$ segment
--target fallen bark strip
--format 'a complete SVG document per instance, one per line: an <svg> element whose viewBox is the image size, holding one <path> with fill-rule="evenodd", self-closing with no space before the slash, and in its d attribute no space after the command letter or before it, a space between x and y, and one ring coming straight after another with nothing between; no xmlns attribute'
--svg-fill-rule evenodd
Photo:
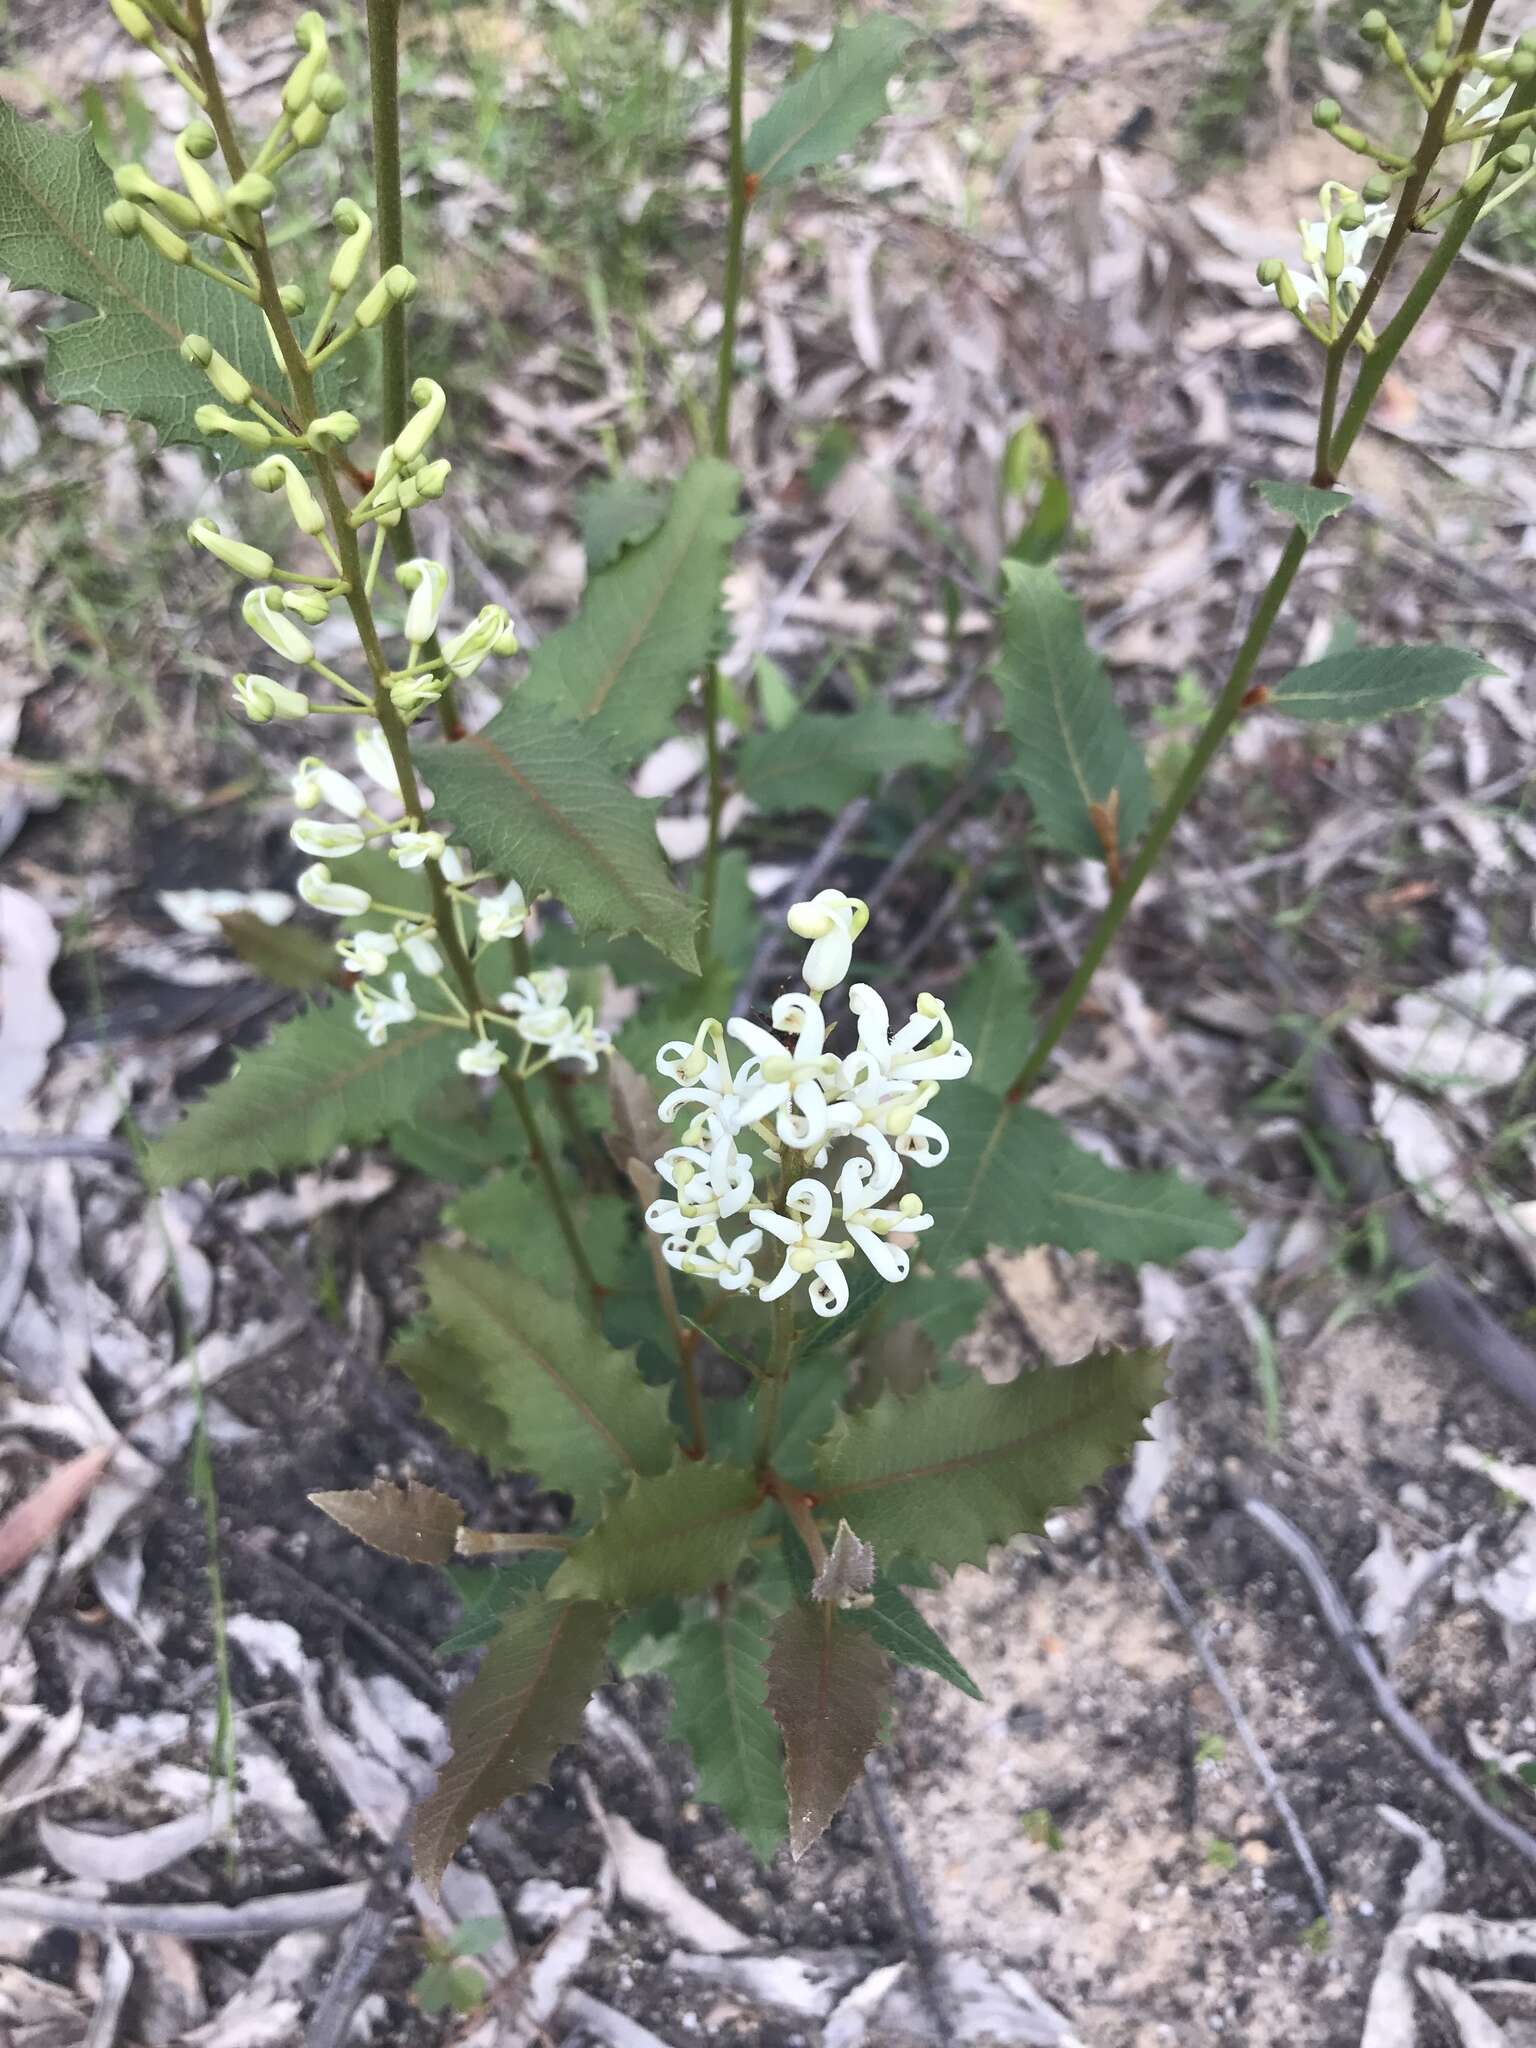
<svg viewBox="0 0 1536 2048"><path fill-rule="evenodd" d="M1536 1837L1493 1807L1459 1765L1443 1753L1406 1706L1377 1663L1354 1614L1311 1540L1275 1508L1253 1495L1241 1498L1242 1511L1293 1561L1305 1579L1320 1617L1363 1681L1379 1715L1400 1743L1427 1771L1440 1787L1463 1805L1481 1825L1513 1849L1527 1863L1536 1867Z"/></svg>
<svg viewBox="0 0 1536 2048"><path fill-rule="evenodd" d="M1381 1217L1392 1259L1407 1273L1418 1276L1399 1298L1426 1340L1475 1368L1529 1416L1536 1418L1536 1352L1508 1331L1456 1274L1436 1247L1378 1147L1345 1065L1323 1044L1309 1046L1310 1093L1321 1136L1358 1201L1373 1206Z"/></svg>
<svg viewBox="0 0 1536 2048"><path fill-rule="evenodd" d="M229 1906L214 1904L122 1904L83 1898L59 1891L0 1885L0 1920L22 1920L96 1933L162 1933L188 1940L230 1940L263 1935L330 1930L347 1924L364 1908L370 1888L365 1881L307 1891L272 1895Z"/></svg>

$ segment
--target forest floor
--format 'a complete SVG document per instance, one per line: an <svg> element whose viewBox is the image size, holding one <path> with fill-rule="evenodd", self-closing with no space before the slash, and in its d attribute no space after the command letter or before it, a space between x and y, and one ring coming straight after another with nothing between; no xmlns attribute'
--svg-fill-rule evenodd
<svg viewBox="0 0 1536 2048"><path fill-rule="evenodd" d="M1112 1158L1216 1185L1249 1225L1237 1249L1139 1273L1042 1250L1001 1262L972 1362L994 1374L1110 1341L1172 1341L1171 1397L1133 1472L995 1561L919 1598L986 1698L903 1673L893 1733L866 1788L805 1860L761 1869L692 1793L657 1676L607 1686L552 1782L479 1825L438 1909L405 1872L402 1827L442 1748L457 1600L444 1579L368 1553L306 1505L308 1491L409 1472L503 1518L529 1503L447 1442L384 1363L443 1192L386 1150L273 1185L144 1195L130 1137L157 1130L292 1001L164 910L162 891L291 884L280 746L216 711L240 641L232 605L177 539L217 495L193 456L45 396L40 297L0 298L0 911L0 1512L120 1430L130 1446L0 1584L0 2043L36 2048L526 2042L874 2048L936 2040L1117 2048L1534 2048L1533 1865L1397 1742L1298 1572L1247 1503L1276 1508L1312 1542L1409 1715L1505 1821L1536 1831L1536 1451L1532 1421L1417 1326L1379 1224L1331 1172L1295 1040L1329 1035L1441 1255L1512 1333L1535 1333L1536 825L1536 405L1529 269L1517 239L1480 251L1406 352L1347 480L1356 502L1309 555L1283 652L1317 654L1341 634L1474 645L1502 669L1428 718L1322 740L1261 712L1217 771L1038 1099ZM1360 82L1325 10L969 2L952 8L859 165L802 188L762 225L732 437L753 514L730 588L736 677L765 658L826 701L872 682L919 706L984 670L1008 435L1037 420L1072 490L1074 541L1062 563L1158 776L1171 779L1282 540L1251 481L1307 473L1316 364L1254 278L1339 166L1306 101ZM725 42L713 14L572 4L422 9L404 69L421 364L453 363L459 588L547 632L580 594L577 492L612 465L662 479L686 461L712 374ZM946 987L996 928L1016 933L1042 986L1058 987L1096 905L1097 870L1016 854L991 881L1009 813L961 822L890 901L890 971ZM82 101L118 149L143 148L159 89L102 8L11 5L0 96L72 124ZM240 1783L233 1841L205 1795L218 1680L189 1337L206 1394ZM452 1927L490 1915L507 1924L476 1964L496 1995L466 2016L428 2016L411 1990ZM233 7L225 30L244 99L282 75L287 12ZM764 893L817 851L828 820L743 818L738 829ZM865 881L914 824L895 795L848 853ZM774 72L820 16L802 7L761 20L755 60ZM667 816L685 846L703 800L684 776Z"/></svg>

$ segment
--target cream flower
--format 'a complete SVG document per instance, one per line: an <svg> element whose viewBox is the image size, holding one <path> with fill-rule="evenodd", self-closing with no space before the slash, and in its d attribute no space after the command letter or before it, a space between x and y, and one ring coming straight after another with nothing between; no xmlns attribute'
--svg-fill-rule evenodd
<svg viewBox="0 0 1536 2048"><path fill-rule="evenodd" d="M359 1029L363 1030L371 1046L383 1045L392 1026L413 1022L417 1014L416 1006L409 994L405 973L397 972L390 979L390 995L386 996L364 983L353 992L356 1009L355 1020Z"/></svg>
<svg viewBox="0 0 1536 2048"><path fill-rule="evenodd" d="M486 945L504 938L517 938L522 934L528 921L529 909L523 890L515 880L510 880L497 894L477 899L475 905L478 938L481 945Z"/></svg>
<svg viewBox="0 0 1536 2048"><path fill-rule="evenodd" d="M315 908L337 916L351 917L366 915L372 906L372 899L365 890L351 885L332 881L328 865L317 863L301 872L296 885L301 898Z"/></svg>
<svg viewBox="0 0 1536 2048"><path fill-rule="evenodd" d="M921 1198L914 1194L904 1195L893 1209L881 1206L900 1182L903 1162L894 1154L888 1154L888 1163L872 1158L850 1158L837 1178L837 1192L843 1227L877 1272L891 1284L907 1279L911 1264L907 1251L887 1242L891 1232L919 1232L933 1226L933 1218L924 1213Z"/></svg>
<svg viewBox="0 0 1536 2048"><path fill-rule="evenodd" d="M350 971L368 980L387 971L389 961L398 953L398 942L392 933L360 930L337 942L336 950L344 965Z"/></svg>
<svg viewBox="0 0 1536 2048"><path fill-rule="evenodd" d="M735 1085L740 1098L739 1128L773 1117L780 1143L795 1150L816 1152L826 1143L831 1125L824 1084L839 1073L839 1061L825 1051L826 1022L819 1004L809 996L791 992L776 999L771 1015L775 1031L794 1034L793 1052L761 1027L744 1018L732 1018L725 1029L754 1056L743 1067Z"/></svg>
<svg viewBox="0 0 1536 2048"><path fill-rule="evenodd" d="M867 924L869 913L866 903L829 887L807 902L794 904L786 915L789 929L798 936L813 941L802 971L807 987L817 996L844 980L851 964L853 944Z"/></svg>
<svg viewBox="0 0 1536 2048"><path fill-rule="evenodd" d="M765 1209L750 1210L749 1222L786 1246L779 1274L760 1289L760 1299L769 1303L790 1292L808 1274L813 1276L810 1292L811 1305L817 1314L827 1318L841 1313L848 1305L849 1289L840 1264L855 1255L852 1243L828 1240L826 1233L832 1221L832 1194L821 1181L805 1178L793 1183L786 1198L787 1217Z"/></svg>
<svg viewBox="0 0 1536 2048"><path fill-rule="evenodd" d="M356 820L370 809L365 794L351 778L330 767L318 758L311 756L301 761L292 778L291 787L294 804L301 811L310 811L324 803L344 817Z"/></svg>
<svg viewBox="0 0 1536 2048"><path fill-rule="evenodd" d="M391 835L392 857L403 870L421 868L429 860L439 861L446 850L445 836L438 831L398 830Z"/></svg>
<svg viewBox="0 0 1536 2048"><path fill-rule="evenodd" d="M507 1052L487 1039L476 1039L472 1044L459 1052L456 1063L459 1071L465 1075L484 1077L494 1076L507 1062Z"/></svg>
<svg viewBox="0 0 1536 2048"><path fill-rule="evenodd" d="M348 822L302 817L290 827L290 839L304 852L317 857L341 858L360 852L366 843L366 835L359 825Z"/></svg>

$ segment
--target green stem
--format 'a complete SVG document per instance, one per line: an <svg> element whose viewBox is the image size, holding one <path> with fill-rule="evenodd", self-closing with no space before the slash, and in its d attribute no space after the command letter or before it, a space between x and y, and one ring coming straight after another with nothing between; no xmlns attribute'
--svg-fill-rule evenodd
<svg viewBox="0 0 1536 2048"><path fill-rule="evenodd" d="M790 1296L786 1295L773 1304L773 1338L769 1361L758 1383L755 1396L754 1464L758 1472L766 1472L771 1465L782 1404L790 1373L794 1341L794 1310Z"/></svg>
<svg viewBox="0 0 1536 2048"><path fill-rule="evenodd" d="M331 460L314 449L310 455L326 507L347 588L346 598L374 686L373 710L389 748L407 815L422 816L422 805L406 727L388 695L389 662L382 645L367 596L358 534L351 526ZM313 375L282 302L265 234L258 234L249 248L264 308L281 353L301 431L306 430L317 414ZM504 1066L499 1077L513 1102L534 1164L579 1278L596 1306L602 1296L554 1166L539 1134L525 1085ZM436 860L425 863L438 937L468 1009L474 1014L484 1007L473 968L460 937L448 885ZM233 179L244 175L244 160L212 54L205 25L199 25L193 47L211 121Z"/></svg>
<svg viewBox="0 0 1536 2048"><path fill-rule="evenodd" d="M367 0L366 12L369 54L377 232L380 272L405 262L399 89L399 28L401 0ZM385 441L393 441L404 428L409 410L407 309L403 303L391 305L382 323L382 403ZM388 536L391 553L397 563L413 559L416 549L409 513L403 512ZM461 736L462 729L451 682L437 699L436 712L443 734L451 740ZM425 645L428 660L440 659L441 650L435 634Z"/></svg>
<svg viewBox="0 0 1536 2048"><path fill-rule="evenodd" d="M1078 967L1035 1041L1007 1095L1010 1105L1020 1102L1038 1080L1076 1012L1099 965L1178 822L1195 795L1214 756L1242 712L1250 681L1310 542L1299 527L1292 534L1264 592L1227 681L1175 787L1157 815L1088 942ZM1459 206L1425 266L1364 361L1348 403L1326 449L1326 472L1336 477L1365 424L1374 398L1477 220L1483 204L1482 195L1472 195ZM1536 101L1536 80L1524 81L1521 90Z"/></svg>
<svg viewBox="0 0 1536 2048"><path fill-rule="evenodd" d="M746 0L730 0L728 100L728 163L729 213L722 316L712 434L713 453L721 460L729 460L731 407L735 384L737 331L745 268L745 234L749 200L745 162L744 100L747 33ZM702 697L706 734L708 782L707 833L702 882L704 914L699 940L700 963L707 964L717 907L724 778L718 735L722 681L718 664L712 662L705 676Z"/></svg>

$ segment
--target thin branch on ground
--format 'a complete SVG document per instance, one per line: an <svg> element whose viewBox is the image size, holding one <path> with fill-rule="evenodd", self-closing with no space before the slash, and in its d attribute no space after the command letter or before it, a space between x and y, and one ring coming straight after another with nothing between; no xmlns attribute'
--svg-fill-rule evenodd
<svg viewBox="0 0 1536 2048"><path fill-rule="evenodd" d="M1209 1640L1205 1627L1184 1595L1168 1565L1154 1547L1142 1521L1122 1511L1121 1521L1135 1540L1178 1622L1183 1628L1207 1676L1222 1701L1240 1741L1282 1823L1306 1878L1321 1919L1332 1924L1327 1885L1298 1817Z"/></svg>
<svg viewBox="0 0 1536 2048"><path fill-rule="evenodd" d="M338 1948L334 1966L312 2016L305 2039L305 2048L343 2048L373 1972L388 1945L401 1905L400 1893L409 1868L409 1821L390 1846L387 1856L369 1884L366 1904L347 1929Z"/></svg>
<svg viewBox="0 0 1536 2048"><path fill-rule="evenodd" d="M1536 1837L1496 1809L1484 1798L1466 1772L1443 1752L1407 1708L1379 1666L1350 1607L1309 1538L1275 1508L1253 1495L1241 1498L1242 1511L1294 1562L1306 1581L1321 1619L1369 1691L1375 1710L1402 1746L1421 1764L1438 1785L1531 1866L1536 1867Z"/></svg>
<svg viewBox="0 0 1536 2048"><path fill-rule="evenodd" d="M862 1787L872 1824L906 1931L909 1949L917 1974L921 2000L937 2042L946 2044L956 2040L956 2026L944 1974L943 1955L935 1924L914 1871L899 1838L885 1794L883 1765L873 1756L865 1764Z"/></svg>
<svg viewBox="0 0 1536 2048"><path fill-rule="evenodd" d="M364 1908L370 1887L364 1881L331 1887L260 1897L232 1906L213 1904L125 1904L87 1899L60 1891L0 1885L0 1921L17 1920L93 1933L160 1933L191 1941L225 1941L301 1932L321 1932L345 1926Z"/></svg>

